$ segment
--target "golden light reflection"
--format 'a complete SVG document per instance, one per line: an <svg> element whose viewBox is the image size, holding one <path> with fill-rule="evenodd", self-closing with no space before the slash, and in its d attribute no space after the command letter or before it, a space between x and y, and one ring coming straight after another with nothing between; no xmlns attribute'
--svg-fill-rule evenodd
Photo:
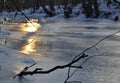
<svg viewBox="0 0 120 83"><path fill-rule="evenodd" d="M21 52L27 54L31 54L37 52L37 47L36 42L37 44L37 38L29 36L30 38L26 40L26 44L22 47ZM35 32L39 30L38 29L42 26L38 23L38 20L32 19L28 21L26 22L28 23L22 23L20 26L21 31L25 31L27 33L31 32Z"/></svg>
<svg viewBox="0 0 120 83"><path fill-rule="evenodd" d="M31 21L33 20L29 21L26 23L24 23L20 25L21 31L31 32L35 32L42 26L38 23L36 22L38 21Z"/></svg>
<svg viewBox="0 0 120 83"><path fill-rule="evenodd" d="M28 39L26 45L24 46L23 47L21 52L27 54L35 53L37 50L36 49L37 45L36 47L37 39L33 38L29 38L31 39Z"/></svg>

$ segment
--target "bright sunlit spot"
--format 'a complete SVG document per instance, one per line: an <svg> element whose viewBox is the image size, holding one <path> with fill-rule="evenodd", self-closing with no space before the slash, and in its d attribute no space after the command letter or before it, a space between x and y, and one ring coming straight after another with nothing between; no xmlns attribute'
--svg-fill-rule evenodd
<svg viewBox="0 0 120 83"><path fill-rule="evenodd" d="M37 21L30 20L29 22L28 20L28 22L21 25L21 29L22 31L31 32L35 32L42 26L38 23L37 22Z"/></svg>
<svg viewBox="0 0 120 83"><path fill-rule="evenodd" d="M26 45L23 47L21 52L27 54L35 53L36 51L36 44L37 40L34 38L30 38L29 40L28 38Z"/></svg>

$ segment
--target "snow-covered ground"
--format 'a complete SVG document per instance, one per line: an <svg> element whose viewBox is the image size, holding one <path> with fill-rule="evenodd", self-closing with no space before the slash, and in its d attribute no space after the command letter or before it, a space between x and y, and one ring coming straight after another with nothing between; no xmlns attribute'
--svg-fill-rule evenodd
<svg viewBox="0 0 120 83"><path fill-rule="evenodd" d="M36 62L37 64L29 70L31 71L35 69L36 68L43 68L43 70L47 70L57 65L62 65L67 63L71 61L74 56L95 43L96 42L108 35L120 30L119 25L120 27L120 22L114 22L110 20L90 20L78 21L74 19L60 19L50 18L48 19L43 19L41 24L41 28L37 23L37 26L31 25L32 24L20 23L5 23L0 25L1 28L0 33L0 83L63 83L67 76L67 69L57 70L49 74L42 74L30 76L25 76L25 78L23 79L13 79L13 76L20 72L25 67L30 65ZM82 81L82 83L119 83L120 73L119 74L120 64L120 56L119 58L120 51L119 53L120 45L119 39L120 34L115 34L115 35L104 41L94 48L86 52L89 56L96 55L100 55L94 57L89 60L83 65L83 69L78 70L74 76L69 80L74 81ZM81 64L83 60L75 64L77 65ZM36 29L31 29L30 25L31 26L35 28L36 27L38 28Z"/></svg>

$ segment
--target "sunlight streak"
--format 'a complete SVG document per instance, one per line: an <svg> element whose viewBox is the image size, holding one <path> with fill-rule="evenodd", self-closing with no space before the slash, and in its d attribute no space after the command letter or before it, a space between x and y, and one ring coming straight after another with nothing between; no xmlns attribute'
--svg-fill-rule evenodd
<svg viewBox="0 0 120 83"><path fill-rule="evenodd" d="M35 32L42 26L38 23L36 22L38 21L31 20L30 21L26 21L28 22L23 24L19 27L21 27L21 31L31 32Z"/></svg>
<svg viewBox="0 0 120 83"><path fill-rule="evenodd" d="M29 39L26 40L26 44L22 47L22 51L20 52L27 54L31 54L36 52L37 51L37 47L36 42L37 44L37 39L38 38L34 37L29 36ZM39 30L38 29L42 26L38 23L38 20L34 19L30 19L32 20L27 21L27 23L22 23L20 27L21 31L25 31L27 33L31 32L35 32Z"/></svg>
<svg viewBox="0 0 120 83"><path fill-rule="evenodd" d="M27 54L35 53L36 51L36 49L37 45L36 47L37 39L35 38L30 38L29 40L28 38L26 45L22 47L22 51L20 52Z"/></svg>

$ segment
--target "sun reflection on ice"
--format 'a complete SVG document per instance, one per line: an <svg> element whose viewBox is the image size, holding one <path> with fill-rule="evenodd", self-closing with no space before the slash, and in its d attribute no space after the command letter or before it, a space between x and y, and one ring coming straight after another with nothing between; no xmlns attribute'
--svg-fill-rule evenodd
<svg viewBox="0 0 120 83"><path fill-rule="evenodd" d="M27 21L27 23L21 24L21 31L32 32L36 32L41 26L37 21L29 20L31 21Z"/></svg>
<svg viewBox="0 0 120 83"><path fill-rule="evenodd" d="M37 45L36 47L37 39L35 38L30 38L29 40L28 38L26 45L22 47L22 51L20 52L27 54L35 53L37 50L36 49Z"/></svg>
<svg viewBox="0 0 120 83"><path fill-rule="evenodd" d="M36 42L37 44L37 38L29 36L29 37L26 41L25 45L22 47L21 52L27 54L35 53L37 51L37 47ZM22 23L20 27L20 28L21 31L25 31L27 33L31 32L35 32L39 30L38 29L42 26L38 23L38 20L32 19L28 21L26 22L28 23ZM33 33L33 35L34 35L34 34Z"/></svg>

